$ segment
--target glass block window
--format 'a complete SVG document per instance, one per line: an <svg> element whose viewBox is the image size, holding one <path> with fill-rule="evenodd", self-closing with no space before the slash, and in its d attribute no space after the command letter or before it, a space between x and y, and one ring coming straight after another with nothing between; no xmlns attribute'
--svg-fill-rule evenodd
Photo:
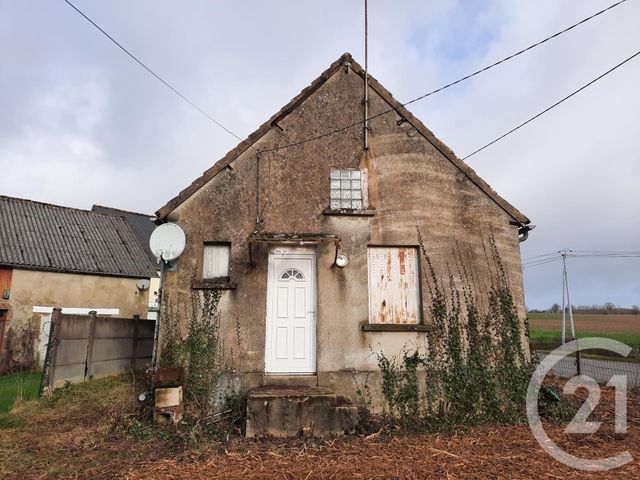
<svg viewBox="0 0 640 480"><path fill-rule="evenodd" d="M333 210L345 209L354 210L360 210L363 208L362 183L361 172L358 170L331 170L330 175L330 208Z"/></svg>

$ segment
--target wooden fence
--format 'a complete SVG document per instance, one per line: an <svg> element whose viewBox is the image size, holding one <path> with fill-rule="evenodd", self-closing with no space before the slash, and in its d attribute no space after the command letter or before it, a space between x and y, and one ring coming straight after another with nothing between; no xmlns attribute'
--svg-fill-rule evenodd
<svg viewBox="0 0 640 480"><path fill-rule="evenodd" d="M87 315L77 315L63 314L60 308L54 308L51 320L51 328L43 374L42 389L50 391L68 383L79 383L93 379L132 371L145 368L151 361L155 321L142 319L138 315L132 318L98 317L94 310Z"/></svg>

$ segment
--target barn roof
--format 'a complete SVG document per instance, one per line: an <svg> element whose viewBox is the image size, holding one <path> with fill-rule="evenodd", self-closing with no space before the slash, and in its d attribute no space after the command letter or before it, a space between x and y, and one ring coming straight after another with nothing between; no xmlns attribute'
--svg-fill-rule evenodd
<svg viewBox="0 0 640 480"><path fill-rule="evenodd" d="M136 278L148 278L156 275L146 253L140 245L128 223L123 217L115 217L78 209L59 206L28 200L4 196L0 196L0 265L35 270L106 275Z"/></svg>
<svg viewBox="0 0 640 480"><path fill-rule="evenodd" d="M350 53L345 53L307 87L303 90L285 106L216 163L155 213L158 218L163 219L195 193L244 152L250 148L280 121L291 113L316 91L342 67L347 66L364 79L365 71L352 57ZM447 159L463 173L479 188L517 223L523 225L529 224L530 220L512 205L500 196L448 147L435 136L421 121L412 114L385 88L374 78L369 74L369 87L379 95L400 115L404 118L430 143Z"/></svg>
<svg viewBox="0 0 640 480"><path fill-rule="evenodd" d="M152 220L153 215L135 212L99 205L93 205L91 211L94 212L117 217L124 217L128 223L143 249L147 254L151 262L155 265L158 261L149 246L149 240L156 226Z"/></svg>

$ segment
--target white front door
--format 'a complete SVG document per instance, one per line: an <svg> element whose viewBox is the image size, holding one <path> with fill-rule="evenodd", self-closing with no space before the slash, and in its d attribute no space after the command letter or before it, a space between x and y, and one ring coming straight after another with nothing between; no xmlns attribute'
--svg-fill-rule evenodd
<svg viewBox="0 0 640 480"><path fill-rule="evenodd" d="M316 373L316 343L315 339L316 329L316 254L315 249L296 247L272 247L269 256L268 271L265 358L265 373L300 374Z"/></svg>

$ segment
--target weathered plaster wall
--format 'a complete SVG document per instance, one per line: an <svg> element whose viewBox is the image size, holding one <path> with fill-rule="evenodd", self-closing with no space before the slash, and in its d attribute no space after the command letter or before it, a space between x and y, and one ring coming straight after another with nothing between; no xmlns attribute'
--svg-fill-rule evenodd
<svg viewBox="0 0 640 480"><path fill-rule="evenodd" d="M146 319L148 304L148 290L141 292L136 287L137 279L106 276L87 275L14 269L11 288L11 296L9 301L0 302L0 309L9 309L9 319L4 341L0 353L0 372L33 367L40 330L40 314L33 313L33 306L55 306L73 308L120 308L119 317L132 317L135 313Z"/></svg>
<svg viewBox="0 0 640 480"><path fill-rule="evenodd" d="M436 271L444 278L456 273L452 259L456 246L465 257L465 263L483 286L491 284L485 251L490 234L494 235L520 310L524 315L524 306L517 227L510 223L513 219L408 123L394 111L370 121L370 150L364 156L362 128L357 127L321 140L262 155L260 161L260 209L263 232L320 232L338 234L341 239L341 248L351 260L346 269L332 268L334 249L331 244L318 245L317 371L319 384L337 389L338 393L354 397L353 376L359 372L377 372L371 349L383 350L387 356L396 354L407 344L424 342L424 333L390 332L365 333L358 327L368 319L367 244L417 245L419 227ZM201 278L202 250L204 241L230 241L232 245L231 277L238 289L223 291L221 337L226 356L234 371L255 374L243 376L246 386L263 381L268 246L258 245L253 248L254 267L249 264L247 238L256 228L256 154L248 149L227 169L221 172L168 216L186 231L187 247L174 272L167 273L165 293L168 298L181 298L187 313L192 280ZM362 119L363 78L351 69L342 68L293 112L280 121L255 145L257 149L265 149L315 136L334 127L351 124ZM329 172L331 168L362 168L368 171L369 203L376 213L371 217L328 216L322 213L329 205ZM370 96L372 115L389 109L389 104L372 89ZM427 291L423 285L424 323L429 323Z"/></svg>

